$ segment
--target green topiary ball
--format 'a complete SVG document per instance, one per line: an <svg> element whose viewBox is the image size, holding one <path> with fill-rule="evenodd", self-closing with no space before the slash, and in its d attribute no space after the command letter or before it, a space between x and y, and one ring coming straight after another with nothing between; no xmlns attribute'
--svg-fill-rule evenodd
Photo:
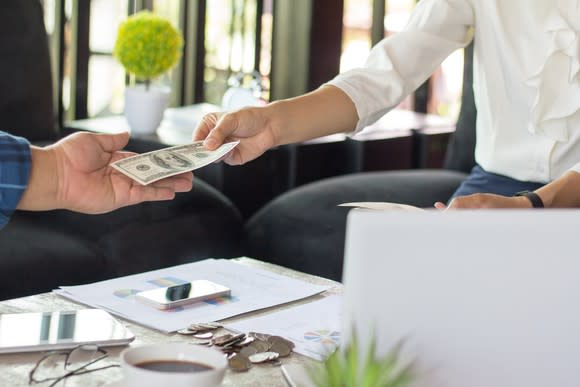
<svg viewBox="0 0 580 387"><path fill-rule="evenodd" d="M183 41L181 33L167 20L147 11L142 11L127 18L119 27L113 54L128 72L134 75L139 79L149 81L163 74L176 65L181 56Z"/></svg>

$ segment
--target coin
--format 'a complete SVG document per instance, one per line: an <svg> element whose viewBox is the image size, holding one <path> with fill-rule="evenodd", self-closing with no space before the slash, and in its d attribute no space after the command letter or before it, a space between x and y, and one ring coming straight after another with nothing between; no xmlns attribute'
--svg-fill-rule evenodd
<svg viewBox="0 0 580 387"><path fill-rule="evenodd" d="M265 352L269 350L270 346L266 341L264 341L256 339L255 341L248 345L256 349L257 352Z"/></svg>
<svg viewBox="0 0 580 387"><path fill-rule="evenodd" d="M194 334L194 337L200 339L211 339L213 337L213 333L211 332L203 332L205 333L200 333Z"/></svg>
<svg viewBox="0 0 580 387"><path fill-rule="evenodd" d="M235 345L240 347L244 347L252 343L256 339L253 337L247 336L245 339L235 344Z"/></svg>
<svg viewBox="0 0 580 387"><path fill-rule="evenodd" d="M270 351L278 353L280 357L286 357L290 355L292 351L292 348L283 341L277 341L272 344L272 345L269 350Z"/></svg>
<svg viewBox="0 0 580 387"><path fill-rule="evenodd" d="M244 339L245 338L245 334L243 333L242 333L234 335L230 334L226 334L214 339L214 344L218 346L224 346L228 344L234 343Z"/></svg>
<svg viewBox="0 0 580 387"><path fill-rule="evenodd" d="M254 337L259 340L266 341L267 341L270 336L271 335L255 332L249 332L248 336Z"/></svg>
<svg viewBox="0 0 580 387"><path fill-rule="evenodd" d="M295 344L291 341L284 338L280 336L271 336L267 341L272 345L276 343L282 343L286 346L290 347L292 350L295 346Z"/></svg>
<svg viewBox="0 0 580 387"><path fill-rule="evenodd" d="M193 331L189 329L182 329L177 331L177 333L181 335L192 335L196 334L196 331Z"/></svg>
<svg viewBox="0 0 580 387"><path fill-rule="evenodd" d="M238 354L233 356L228 359L228 364L230 368L234 371L239 372L244 372L250 369L252 365L252 363L247 357L243 355Z"/></svg>
<svg viewBox="0 0 580 387"><path fill-rule="evenodd" d="M248 357L254 354L258 353L258 352L254 347L250 346L246 346L241 349L239 353L244 356Z"/></svg>
<svg viewBox="0 0 580 387"><path fill-rule="evenodd" d="M232 334L225 334L214 338L212 343L218 346L221 346L227 343L233 336Z"/></svg>
<svg viewBox="0 0 580 387"><path fill-rule="evenodd" d="M263 363L269 361L274 360L278 358L279 354L275 352L260 352L262 353L257 353L253 355L249 356L249 360L253 363Z"/></svg>
<svg viewBox="0 0 580 387"><path fill-rule="evenodd" d="M225 348L229 348L235 346L240 342L245 340L245 334L242 333L242 334L235 335L222 346Z"/></svg>
<svg viewBox="0 0 580 387"><path fill-rule="evenodd" d="M223 326L222 324L215 322L210 322L206 323L198 323L197 325L201 327L203 327L209 330L214 330L220 328L224 327Z"/></svg>

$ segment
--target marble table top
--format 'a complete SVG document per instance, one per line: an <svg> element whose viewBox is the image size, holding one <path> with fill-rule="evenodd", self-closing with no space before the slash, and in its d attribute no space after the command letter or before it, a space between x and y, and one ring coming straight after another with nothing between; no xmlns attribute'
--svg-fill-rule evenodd
<svg viewBox="0 0 580 387"><path fill-rule="evenodd" d="M314 297L228 319L222 321L227 322L239 321L245 318L259 316L313 301L332 294L338 294L342 292L342 285L336 282L249 258L237 258L240 263L273 271L273 272L315 284L334 286L330 290ZM81 309L86 307L51 293L45 293L37 295L4 301L0 302L0 313L40 312ZM0 355L0 386L28 386L28 374L42 354L38 353L8 354ZM287 385L279 366L265 365L256 365L247 372L238 373L227 370L222 386L266 386L271 387ZM117 367L100 371L68 378L57 386L81 386L86 387L99 386L122 387L122 370ZM183 341L188 338L177 334L166 334L140 326L131 322L120 319L137 337L131 346L162 342ZM282 364L305 364L315 361L294 352L287 358L281 359ZM110 356L103 362L118 363L120 353L125 347L116 348L106 348ZM35 384L35 386L46 386L50 383L44 384Z"/></svg>

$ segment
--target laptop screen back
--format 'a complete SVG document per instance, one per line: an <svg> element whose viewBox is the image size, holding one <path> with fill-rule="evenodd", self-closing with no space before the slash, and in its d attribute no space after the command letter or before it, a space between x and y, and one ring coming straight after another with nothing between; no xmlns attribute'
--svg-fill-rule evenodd
<svg viewBox="0 0 580 387"><path fill-rule="evenodd" d="M345 301L342 330L348 343L353 327L364 347L374 338L380 354L384 354L402 340L402 362L413 361L416 377L414 386L436 387L545 386L580 386L580 211L495 211L421 212L352 210L348 218L344 268Z"/></svg>

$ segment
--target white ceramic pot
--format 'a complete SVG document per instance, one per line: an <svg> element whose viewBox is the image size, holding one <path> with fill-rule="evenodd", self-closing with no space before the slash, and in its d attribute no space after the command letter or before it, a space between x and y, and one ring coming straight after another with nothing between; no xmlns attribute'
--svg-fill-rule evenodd
<svg viewBox="0 0 580 387"><path fill-rule="evenodd" d="M155 132L159 126L163 118L163 114L169 103L170 92L169 88L165 88L150 86L148 91L144 84L132 87L125 88L125 116L131 129L131 133L138 134L150 134Z"/></svg>

